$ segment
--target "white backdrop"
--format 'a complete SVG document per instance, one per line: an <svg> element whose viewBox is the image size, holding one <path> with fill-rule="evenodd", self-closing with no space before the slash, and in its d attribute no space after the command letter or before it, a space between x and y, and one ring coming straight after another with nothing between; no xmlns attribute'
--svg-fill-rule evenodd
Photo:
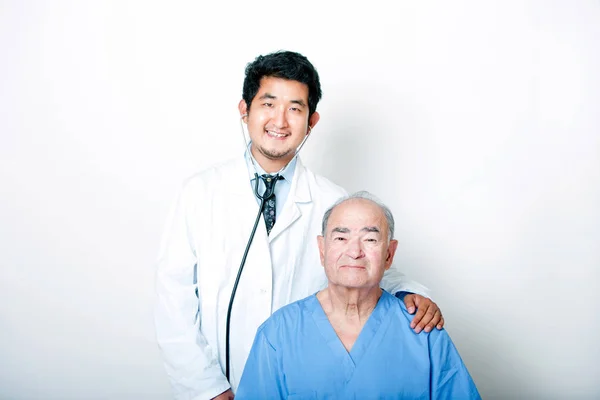
<svg viewBox="0 0 600 400"><path fill-rule="evenodd" d="M170 391L155 342L152 319L154 263L167 210L182 180L199 169L242 152L237 110L245 65L257 55L284 48L302 52L317 66L325 94L319 109L322 117L302 153L306 164L349 190L369 189L390 205L397 218L400 245L398 256L408 276L430 287L447 320L447 327L484 398L581 399L600 397L598 290L600 259L600 9L599 1L417 2L347 2L202 2L64 1L0 1L0 399L168 399Z"/></svg>

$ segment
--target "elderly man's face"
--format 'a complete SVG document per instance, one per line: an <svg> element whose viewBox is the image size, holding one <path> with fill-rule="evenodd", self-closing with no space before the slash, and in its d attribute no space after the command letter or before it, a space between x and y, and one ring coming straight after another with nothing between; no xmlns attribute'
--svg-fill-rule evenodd
<svg viewBox="0 0 600 400"><path fill-rule="evenodd" d="M362 199L351 199L337 206L330 215L324 237L319 235L318 240L321 262L324 267L330 284L353 288L363 288L378 287L384 273L391 265L397 246L397 240L388 241L388 225L384 214L380 207L368 200Z"/></svg>

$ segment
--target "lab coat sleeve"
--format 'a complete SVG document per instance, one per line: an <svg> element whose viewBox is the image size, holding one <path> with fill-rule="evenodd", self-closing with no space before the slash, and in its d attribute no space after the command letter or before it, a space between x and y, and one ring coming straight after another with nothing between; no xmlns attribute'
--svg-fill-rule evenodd
<svg viewBox="0 0 600 400"><path fill-rule="evenodd" d="M381 287L390 293L395 294L399 292L406 292L418 294L428 298L431 298L428 288L421 284L409 279L405 274L401 272L397 264L393 263L391 267L386 271L381 282Z"/></svg>
<svg viewBox="0 0 600 400"><path fill-rule="evenodd" d="M481 398L473 381L456 348L445 330L438 331L434 329L428 336L429 343L431 378L431 398L441 400L450 399L480 400Z"/></svg>
<svg viewBox="0 0 600 400"><path fill-rule="evenodd" d="M284 381L282 369L276 348L273 346L264 333L264 329L258 329L248 360L245 365L240 384L235 395L236 400L252 399L282 399L287 397L287 392L284 387Z"/></svg>
<svg viewBox="0 0 600 400"><path fill-rule="evenodd" d="M161 350L166 370L173 389L174 397L179 400L200 399L210 399L231 388L223 374L215 354L200 331L199 326L200 316L194 281L195 252L187 218L186 192L184 187L170 212L162 241L157 265L156 283L155 325L158 344Z"/></svg>

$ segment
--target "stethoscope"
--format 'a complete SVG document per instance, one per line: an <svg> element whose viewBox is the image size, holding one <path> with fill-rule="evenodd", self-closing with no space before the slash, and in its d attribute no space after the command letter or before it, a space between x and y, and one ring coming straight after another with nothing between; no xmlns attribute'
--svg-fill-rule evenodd
<svg viewBox="0 0 600 400"><path fill-rule="evenodd" d="M290 163L298 154L300 150L304 145L311 132L311 127L309 124L308 132L301 143L296 150L294 155L290 161L282 168L266 180L273 179L273 184L267 187L262 196L259 192L259 177L255 163L251 153L249 156L254 169L255 184L254 187L254 194L260 201L259 209L240 264L234 285L231 294L227 313L226 322L225 356L226 370L225 374L228 381L230 377L230 353L229 349L230 337L230 320L232 308L238 285L246 260L252 242L266 202L273 197L276 183L280 178L280 174L288 167ZM249 115L245 114L240 117L240 124L243 138L246 146L246 150L250 151L243 125L243 119Z"/></svg>

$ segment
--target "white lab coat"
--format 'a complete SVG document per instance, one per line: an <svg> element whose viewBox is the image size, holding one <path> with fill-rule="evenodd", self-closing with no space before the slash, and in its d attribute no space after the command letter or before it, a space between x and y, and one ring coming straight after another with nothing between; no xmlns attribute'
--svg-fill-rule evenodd
<svg viewBox="0 0 600 400"><path fill-rule="evenodd" d="M258 206L251 187L245 159L240 157L195 175L186 181L171 212L161 247L156 278L157 300L155 316L157 338L176 399L209 399L228 389L229 384L224 376L226 315L230 297L241 259L258 211ZM286 202L269 236L261 217L238 287L232 311L230 345L231 362L230 379L233 390L237 387L257 329L272 313L283 306L312 294L326 286L326 279L320 262L316 238L320 233L322 217L327 208L346 193L342 188L308 170L298 159L294 176ZM413 282L408 282L393 266L382 285L393 292L402 290L426 294L427 288ZM194 284L194 265L197 265L197 288Z"/></svg>

